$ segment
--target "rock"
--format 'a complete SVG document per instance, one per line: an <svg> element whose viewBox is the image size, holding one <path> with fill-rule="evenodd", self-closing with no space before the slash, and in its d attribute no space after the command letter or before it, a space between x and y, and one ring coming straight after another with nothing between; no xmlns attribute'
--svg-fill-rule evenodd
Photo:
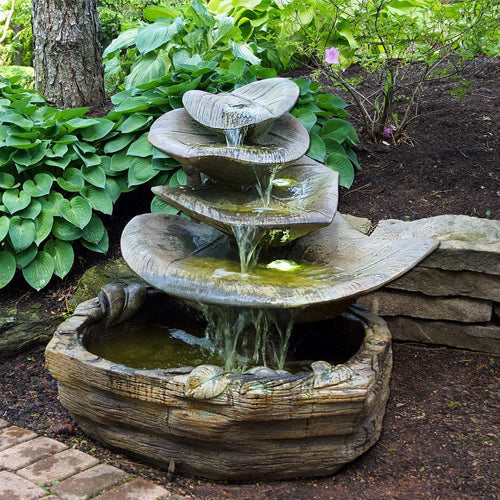
<svg viewBox="0 0 500 500"><path fill-rule="evenodd" d="M76 291L68 302L68 306L73 309L80 303L98 296L103 286L109 283L114 283L124 285L135 283L141 284L146 286L147 284L131 270L122 258L117 258L95 266L87 270L79 281L77 287Z"/></svg>
<svg viewBox="0 0 500 500"><path fill-rule="evenodd" d="M399 315L420 318L445 320L468 323L489 322L492 316L492 306L491 302L462 297L430 297L422 294L408 293L401 291L383 289L359 298L357 303L369 309L375 314L383 316L395 316Z"/></svg>
<svg viewBox="0 0 500 500"><path fill-rule="evenodd" d="M33 308L33 306L27 307L14 306L0 308L0 359L12 356L26 350L35 345L40 344L46 344L51 338L57 326L61 321L60 315L52 315Z"/></svg>
<svg viewBox="0 0 500 500"><path fill-rule="evenodd" d="M406 274L386 286L392 288L423 293L432 296L465 296L479 298L496 301L500 301L500 276L468 271L455 272L421 266L417 266Z"/></svg>
<svg viewBox="0 0 500 500"><path fill-rule="evenodd" d="M493 220L476 218L460 215L443 215L409 222L394 220L381 221L373 233L372 237L386 239L405 238L419 236L433 237L441 242L439 248L422 263L427 267L436 267L448 270L467 270L492 274L500 275L500 220Z"/></svg>
<svg viewBox="0 0 500 500"><path fill-rule="evenodd" d="M444 345L478 351L482 351L494 354L500 354L500 326L492 324L483 325L471 324L461 324L452 322L436 321L431 321L398 316L400 317L389 317L385 318L393 337L398 340L422 342L427 343Z"/></svg>

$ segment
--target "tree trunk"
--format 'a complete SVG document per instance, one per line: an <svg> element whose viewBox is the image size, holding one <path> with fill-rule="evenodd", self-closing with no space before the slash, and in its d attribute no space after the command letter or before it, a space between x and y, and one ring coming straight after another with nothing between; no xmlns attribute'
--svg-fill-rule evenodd
<svg viewBox="0 0 500 500"><path fill-rule="evenodd" d="M101 45L99 40L100 30L98 19L96 0L33 0L32 24L33 28L35 80L36 88L51 104L60 108L83 107L99 108L104 104L105 98Z"/></svg>

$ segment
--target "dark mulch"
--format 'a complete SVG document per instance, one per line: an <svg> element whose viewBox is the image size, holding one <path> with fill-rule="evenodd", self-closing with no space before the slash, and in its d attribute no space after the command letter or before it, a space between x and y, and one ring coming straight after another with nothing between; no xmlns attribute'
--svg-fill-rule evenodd
<svg viewBox="0 0 500 500"><path fill-rule="evenodd" d="M83 435L57 401L56 386L44 367L43 351L26 352L0 365L0 417L58 439L131 472L166 485L174 492L205 499L327 499L438 499L492 499L500 497L499 466L500 405L499 401L500 361L497 357L447 348L395 343L391 393L380 441L363 456L330 478L230 485L186 477L177 477L169 484L164 472L107 450ZM399 145L362 142L357 151L363 170L358 173L351 190L341 189L339 211L378 220L389 218L415 219L444 214L462 214L500 219L500 183L498 113L500 64L497 59L489 59L470 66L462 75L469 81L470 89L461 100L454 100L450 92L457 83L452 80L431 83L423 97L420 117L411 123L406 141ZM64 280L52 283L39 294L24 289L21 281L0 293L0 304L14 301L26 305L40 303L43 309L60 312L84 269L99 260L93 253L82 253L75 271ZM112 220L107 221L111 225L112 255L119 254L118 241L123 225L131 216L148 210L149 194L143 190L123 198Z"/></svg>

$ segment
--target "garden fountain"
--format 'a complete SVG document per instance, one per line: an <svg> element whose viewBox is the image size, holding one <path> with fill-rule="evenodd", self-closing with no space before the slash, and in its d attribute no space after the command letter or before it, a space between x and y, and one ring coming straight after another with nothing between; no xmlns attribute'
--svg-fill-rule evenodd
<svg viewBox="0 0 500 500"><path fill-rule="evenodd" d="M379 437L387 399L392 360L389 331L381 319L351 303L359 295L379 287L410 269L437 246L433 239L421 238L393 241L375 240L354 230L337 211L338 173L304 156L309 146L307 131L289 112L300 94L297 86L289 80L276 78L250 84L231 93L215 95L193 90L184 94L183 107L165 114L153 124L148 138L153 145L179 161L191 181L187 187L154 187L155 194L192 218L157 213L139 215L127 224L122 236L122 254L129 265L149 285L105 286L99 297L79 305L73 316L59 327L46 350L49 369L58 381L60 398L85 432L106 444L166 467L175 463L177 470L215 479L277 479L331 474L366 451ZM167 366L147 368L96 354L96 345L109 339L122 343L125 334L146 327L164 327L194 345L185 348L176 343ZM181 357L181 353L200 347L220 357L220 363ZM186 318L199 318L207 337L197 337L186 323ZM336 340L344 340L345 356L339 359ZM303 359L294 365L293 356Z"/></svg>

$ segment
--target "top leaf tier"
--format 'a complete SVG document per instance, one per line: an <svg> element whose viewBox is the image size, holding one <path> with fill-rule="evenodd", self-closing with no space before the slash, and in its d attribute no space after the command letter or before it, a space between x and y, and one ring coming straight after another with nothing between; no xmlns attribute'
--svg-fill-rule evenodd
<svg viewBox="0 0 500 500"><path fill-rule="evenodd" d="M298 86L290 80L282 78L271 78L246 85L230 93L213 94L198 90L192 90L185 93L182 100L184 106L189 115L196 121L206 127L218 132L246 129L246 137L251 140L255 139L269 127L271 123L285 114L294 106L299 96L300 90Z"/></svg>

